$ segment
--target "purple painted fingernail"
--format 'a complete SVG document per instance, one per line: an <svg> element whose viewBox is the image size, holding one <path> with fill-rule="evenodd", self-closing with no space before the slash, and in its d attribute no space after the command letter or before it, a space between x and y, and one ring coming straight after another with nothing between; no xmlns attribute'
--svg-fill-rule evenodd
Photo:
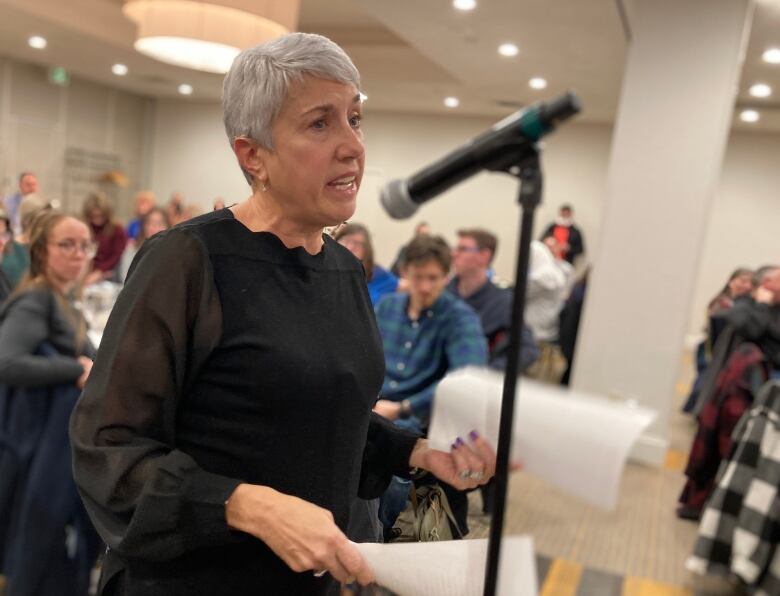
<svg viewBox="0 0 780 596"><path fill-rule="evenodd" d="M469 432L469 437L472 441L476 441L479 437L479 435L477 431L475 430L473 430Z"/></svg>
<svg viewBox="0 0 780 596"><path fill-rule="evenodd" d="M459 436L456 440L456 445L460 447L465 445L465 443Z"/></svg>

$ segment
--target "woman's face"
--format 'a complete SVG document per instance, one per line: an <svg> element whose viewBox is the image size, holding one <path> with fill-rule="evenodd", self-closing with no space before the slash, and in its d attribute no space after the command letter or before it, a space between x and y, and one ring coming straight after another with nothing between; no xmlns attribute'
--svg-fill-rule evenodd
<svg viewBox="0 0 780 596"><path fill-rule="evenodd" d="M341 237L338 242L342 245L349 249L358 260L363 261L365 256L366 240L363 234L357 233L349 234Z"/></svg>
<svg viewBox="0 0 780 596"><path fill-rule="evenodd" d="M89 220L91 224L97 227L102 226L108 222L102 210L96 208L89 211Z"/></svg>
<svg viewBox="0 0 780 596"><path fill-rule="evenodd" d="M152 212L147 217L144 227L145 237L149 238L157 233L169 229L162 214L158 212Z"/></svg>
<svg viewBox="0 0 780 596"><path fill-rule="evenodd" d="M47 246L46 269L46 275L50 280L59 285L66 285L76 280L81 274L88 260L92 258L94 249L89 230L85 224L73 217L66 217L53 226L50 232Z"/></svg>
<svg viewBox="0 0 780 596"><path fill-rule="evenodd" d="M274 151L260 150L262 161L259 178L267 184L266 193L270 193L287 217L306 227L322 228L340 223L350 218L355 211L357 194L364 170L364 147L361 127L362 109L359 92L356 87L306 75L301 81L292 83L286 100L272 127Z"/></svg>
<svg viewBox="0 0 780 596"><path fill-rule="evenodd" d="M752 275L748 274L744 274L736 277L729 282L729 287L732 297L742 296L748 293L752 290Z"/></svg>

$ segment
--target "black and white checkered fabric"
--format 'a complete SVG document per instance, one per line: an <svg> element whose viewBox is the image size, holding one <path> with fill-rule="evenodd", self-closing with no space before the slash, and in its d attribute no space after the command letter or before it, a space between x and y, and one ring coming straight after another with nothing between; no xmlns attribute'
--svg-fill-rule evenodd
<svg viewBox="0 0 780 596"><path fill-rule="evenodd" d="M759 596L780 596L780 551L777 547L780 540L780 499L778 492L780 485L780 380L766 384L759 393L750 411L743 416L733 432L734 445L730 458L722 462L718 475L716 487L705 507L701 520L694 552L687 562L688 569L701 574L734 575L749 586L750 592Z"/></svg>

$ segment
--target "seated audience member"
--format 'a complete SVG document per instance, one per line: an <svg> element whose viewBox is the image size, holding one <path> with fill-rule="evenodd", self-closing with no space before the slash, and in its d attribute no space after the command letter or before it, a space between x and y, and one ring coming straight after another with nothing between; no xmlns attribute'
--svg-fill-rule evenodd
<svg viewBox="0 0 780 596"><path fill-rule="evenodd" d="M546 245L538 241L532 241L531 246L531 254L528 281L525 318L527 323L531 328L537 341L544 342L552 342L558 339L558 316L565 298L564 294L567 282L566 276L556 263L555 258Z"/></svg>
<svg viewBox="0 0 780 596"><path fill-rule="evenodd" d="M159 232L169 229L170 225L167 214L161 207L154 207L141 218L141 224L136 242L131 246L130 244L123 252L119 267L119 277L120 281L124 282L133 260L138 251L146 240Z"/></svg>
<svg viewBox="0 0 780 596"><path fill-rule="evenodd" d="M170 222L172 226L185 221L186 218L184 213L185 209L184 198L182 194L178 192L173 192L166 206L166 211Z"/></svg>
<svg viewBox="0 0 780 596"><path fill-rule="evenodd" d="M425 433L429 424L433 397L438 382L450 371L470 365L485 366L488 358L487 344L477 315L469 306L445 289L451 262L450 249L442 238L423 235L416 238L407 246L403 271L409 285L408 293L387 294L376 306L376 317L384 350L386 371L380 398L373 410L404 428ZM410 486L409 481L394 477L382 500L380 518L385 528L390 529L405 505ZM442 483L461 533L466 534L468 530L466 518L468 504L465 495Z"/></svg>
<svg viewBox="0 0 780 596"><path fill-rule="evenodd" d="M373 248L370 235L366 227L356 223L348 223L338 228L334 234L334 239L351 251L355 257L362 262L366 275L369 293L372 304L376 305L381 297L387 294L394 293L398 287L398 278L394 275L374 262Z"/></svg>
<svg viewBox="0 0 780 596"><path fill-rule="evenodd" d="M128 223L127 230L128 239L135 241L138 237L141 230L141 225L143 217L156 206L156 199L154 193L150 191L139 191L135 197L135 213L136 217Z"/></svg>
<svg viewBox="0 0 780 596"><path fill-rule="evenodd" d="M559 315L565 301L568 281L565 273L558 265L554 256L544 243L534 240L531 244L531 254L526 299L525 322L531 329L540 349L540 357L529 370L528 374L536 379L558 383L565 369L566 363L557 345L559 337Z"/></svg>
<svg viewBox="0 0 780 596"><path fill-rule="evenodd" d="M728 310L734 305L734 301L739 297L749 295L754 288L753 281L754 272L750 269L741 267L733 271L723 289L712 299L708 305L708 316L713 316Z"/></svg>
<svg viewBox="0 0 780 596"><path fill-rule="evenodd" d="M391 266L391 271L395 276L400 277L402 272L405 252L408 246L408 243L400 248L392 265ZM423 221L419 223L415 226L413 240L421 236L431 236L431 229L428 223Z"/></svg>
<svg viewBox="0 0 780 596"><path fill-rule="evenodd" d="M765 269L758 285L751 296L744 295L736 299L732 308L727 312L726 317L728 323L740 337L747 341L755 343L767 358L774 378L780 378L780 267L775 266Z"/></svg>
<svg viewBox="0 0 780 596"><path fill-rule="evenodd" d="M20 207L24 197L38 192L38 184L37 177L31 172L23 172L19 175L18 184L18 191L4 199L4 205L5 211L11 223L11 230L15 235L21 233L21 218Z"/></svg>
<svg viewBox="0 0 780 596"><path fill-rule="evenodd" d="M552 236L548 236L542 240L554 257L556 266L562 271L566 279L566 285L562 295L567 298L574 283L574 266L565 259L565 254L563 246L557 239Z"/></svg>
<svg viewBox="0 0 780 596"><path fill-rule="evenodd" d="M458 241L452 252L453 258L452 264L455 275L448 285L447 289L468 304L478 314L488 346L490 367L502 371L506 368L510 337L513 297L513 290L505 288L500 288L491 281L490 267L496 252L498 242L496 236L485 230L475 228L457 231ZM519 371L522 372L535 362L539 355L539 351L530 328L524 324L522 331L519 362ZM481 487L483 513L492 513L493 491L494 484L491 482Z"/></svg>
<svg viewBox="0 0 780 596"><path fill-rule="evenodd" d="M468 304L479 315L484 335L488 343L490 368L505 370L511 323L513 294L511 289L500 288L491 281L488 274L497 248L497 238L490 232L480 229L466 229L457 232L458 241L453 250L452 264L455 275L447 286L448 290ZM530 328L523 326L520 360L520 370L524 372L538 357L539 351Z"/></svg>
<svg viewBox="0 0 780 596"><path fill-rule="evenodd" d="M0 302L3 302L10 294L13 288L12 284L2 269L2 260L5 255L6 248L9 247L13 239L12 233L10 229L10 221L4 211L0 210Z"/></svg>
<svg viewBox="0 0 780 596"><path fill-rule="evenodd" d="M1 267L13 289L19 284L30 266L29 246L30 240L30 231L33 223L37 216L42 210L51 208L44 200L35 194L28 194L24 198L19 208L21 231L16 238L12 238L5 248Z"/></svg>
<svg viewBox="0 0 780 596"><path fill-rule="evenodd" d="M561 246L563 258L567 261L572 264L579 255L584 253L584 242L582 234L578 227L574 223L572 206L565 204L560 207L558 217L547 227L542 235L542 239L550 236L556 239Z"/></svg>
<svg viewBox="0 0 780 596"><path fill-rule="evenodd" d="M97 557L99 541L82 506L72 477L68 431L69 416L90 373L95 352L87 336L84 318L74 305L75 285L92 254L93 245L88 228L83 222L54 211L44 211L35 219L30 232L30 269L25 278L0 311L0 406L7 417L2 431L7 445L0 453L0 506L6 521L0 524L0 547L5 556L3 563L7 594L34 594L41 596L87 593L90 571ZM12 451L14 466L7 466ZM16 484L12 495L7 486Z"/></svg>
<svg viewBox="0 0 780 596"><path fill-rule="evenodd" d="M692 412L697 402L705 371L709 365L713 347L726 324L726 314L733 305L736 298L750 294L754 287L753 282L754 273L750 270L745 268L737 268L730 276L723 289L708 303L706 337L697 345L695 356L696 377L692 386L690 394L682 408L683 412Z"/></svg>
<svg viewBox="0 0 780 596"><path fill-rule="evenodd" d="M91 270L85 278L85 283L90 284L105 280L110 280L116 277L115 270L118 266L127 243L127 236L122 226L117 222L113 220L113 210L107 197L99 193L93 193L88 196L83 205L83 216L91 230L97 246L97 251L92 261Z"/></svg>

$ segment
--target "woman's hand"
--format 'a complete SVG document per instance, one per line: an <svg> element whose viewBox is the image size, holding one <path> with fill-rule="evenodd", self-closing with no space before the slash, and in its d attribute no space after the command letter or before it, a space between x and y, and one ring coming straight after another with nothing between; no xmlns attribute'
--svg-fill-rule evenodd
<svg viewBox="0 0 780 596"><path fill-rule="evenodd" d="M391 421L397 420L400 416L401 410L401 406L400 402L380 399L376 403L373 409L376 413Z"/></svg>
<svg viewBox="0 0 780 596"><path fill-rule="evenodd" d="M93 365L93 361L89 358L85 356L79 356L77 359L82 366L83 370L82 375L77 379L76 384L79 389L83 389L87 381Z"/></svg>
<svg viewBox="0 0 780 596"><path fill-rule="evenodd" d="M373 582L373 574L361 555L336 525L331 512L301 499L281 493L269 487L241 483L235 490L226 504L226 518L229 526L255 536L264 542L294 571L327 571L339 582L348 583L356 579L362 586Z"/></svg>
<svg viewBox="0 0 780 596"><path fill-rule="evenodd" d="M478 435L475 431L471 431L467 443L459 438L452 446L450 452L446 452L429 448L427 440L419 439L410 457L410 467L422 468L432 473L441 480L460 490L471 489L487 483L495 474L496 460L495 452L488 442Z"/></svg>

